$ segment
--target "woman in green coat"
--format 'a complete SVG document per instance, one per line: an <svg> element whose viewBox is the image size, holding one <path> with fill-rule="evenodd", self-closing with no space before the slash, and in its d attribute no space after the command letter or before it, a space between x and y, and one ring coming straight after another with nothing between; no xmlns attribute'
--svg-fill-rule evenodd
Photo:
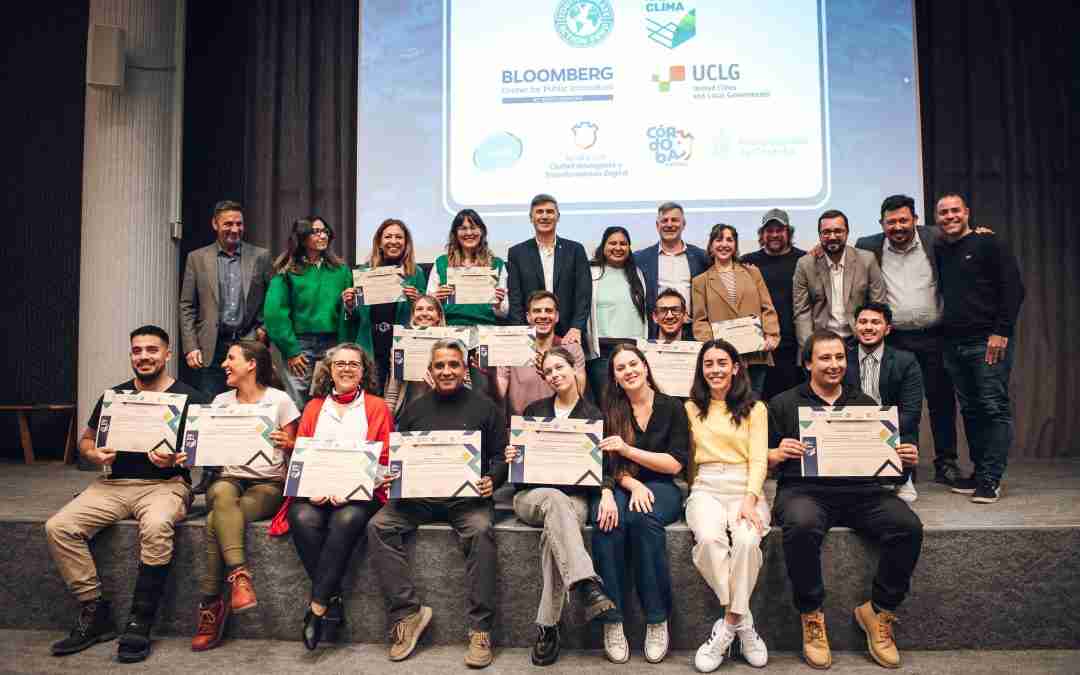
<svg viewBox="0 0 1080 675"><path fill-rule="evenodd" d="M452 222L445 254L436 259L431 277L428 282L427 293L437 298L445 307L447 326L493 325L508 315L507 276L505 262L490 252L487 237L487 227L477 212L471 209L463 209L457 213ZM452 299L454 288L448 283L448 272L449 268L485 268L491 270L492 277L496 279L495 302L491 304L460 304L448 301Z"/></svg>

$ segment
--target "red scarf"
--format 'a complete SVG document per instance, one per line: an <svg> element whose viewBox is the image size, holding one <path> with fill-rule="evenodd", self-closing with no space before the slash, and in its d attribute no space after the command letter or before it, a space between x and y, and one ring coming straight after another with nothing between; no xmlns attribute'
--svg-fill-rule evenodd
<svg viewBox="0 0 1080 675"><path fill-rule="evenodd" d="M332 399L337 403L341 405L350 405L359 395L360 389L358 386L357 388L348 393L340 394L335 390L331 394Z"/></svg>

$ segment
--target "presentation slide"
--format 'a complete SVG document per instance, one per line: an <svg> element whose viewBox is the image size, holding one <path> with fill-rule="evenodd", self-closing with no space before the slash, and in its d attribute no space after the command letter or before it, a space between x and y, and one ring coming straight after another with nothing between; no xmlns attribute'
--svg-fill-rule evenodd
<svg viewBox="0 0 1080 675"><path fill-rule="evenodd" d="M358 259L368 258L373 230L386 217L402 218L412 229L421 261L443 252L453 214L464 207L478 210L488 226L490 244L499 253L532 235L528 203L537 192L555 195L561 208L560 234L583 242L591 252L605 226L622 225L630 231L635 249L656 241L656 205L675 200L686 208L686 240L702 246L710 226L721 221L738 227L742 253L756 249L761 215L770 208L785 208L791 216L797 246L809 247L816 241L816 219L824 209L839 208L851 218L851 238L877 231L880 199L899 191L923 200L912 0L782 0L674 2L623 0L538 0L513 4L492 0L366 0L361 2L358 131Z"/></svg>

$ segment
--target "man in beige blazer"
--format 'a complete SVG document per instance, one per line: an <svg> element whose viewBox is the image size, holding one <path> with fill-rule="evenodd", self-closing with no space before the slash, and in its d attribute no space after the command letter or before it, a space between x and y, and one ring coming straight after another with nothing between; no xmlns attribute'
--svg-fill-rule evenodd
<svg viewBox="0 0 1080 675"><path fill-rule="evenodd" d="M848 339L854 335L855 309L868 302L887 302L886 292L879 265L873 253L848 246L848 219L840 210L828 210L819 216L818 225L821 255L805 255L797 262L793 283L793 304L796 335L801 350L804 343L815 330L828 329Z"/></svg>

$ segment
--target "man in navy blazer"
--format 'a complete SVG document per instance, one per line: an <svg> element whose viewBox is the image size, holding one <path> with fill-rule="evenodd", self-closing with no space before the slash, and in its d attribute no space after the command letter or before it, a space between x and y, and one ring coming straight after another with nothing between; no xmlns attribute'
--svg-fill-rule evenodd
<svg viewBox="0 0 1080 675"><path fill-rule="evenodd" d="M644 276L649 337L655 339L658 335L658 328L651 316L658 294L663 288L674 288L684 298L687 308L687 317L692 316L691 297L691 279L706 271L710 264L707 253L701 248L685 242L682 237L686 224L683 207L674 201L659 205L656 226L660 239L658 243L634 253L635 263ZM684 339L693 339L690 329L691 324L687 322L684 327Z"/></svg>
<svg viewBox="0 0 1080 675"><path fill-rule="evenodd" d="M578 242L556 236L556 227L560 216L556 199L548 194L540 194L533 198L530 208L530 220L534 226L535 237L515 245L509 249L508 258L510 321L523 326L526 322L527 300L535 290L546 290L554 293L558 299L559 307L563 309L556 327L556 333L564 343L583 344L592 300L592 284L588 260L583 246Z"/></svg>

